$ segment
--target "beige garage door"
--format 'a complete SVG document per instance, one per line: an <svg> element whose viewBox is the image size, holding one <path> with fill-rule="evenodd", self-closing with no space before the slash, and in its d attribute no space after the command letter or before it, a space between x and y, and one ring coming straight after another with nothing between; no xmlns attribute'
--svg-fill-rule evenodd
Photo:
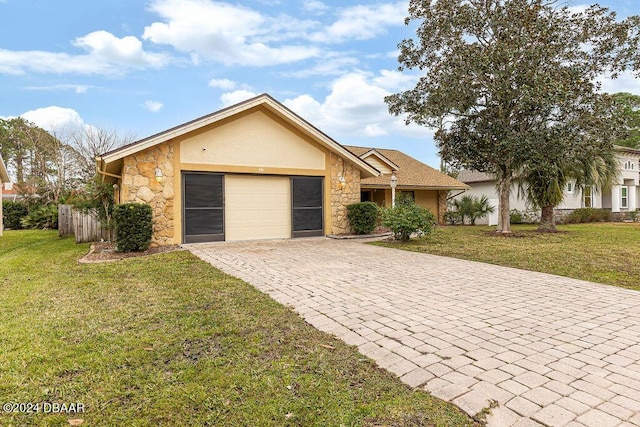
<svg viewBox="0 0 640 427"><path fill-rule="evenodd" d="M290 178L285 177L225 175L225 240L230 241L260 239L291 238L291 209Z"/></svg>

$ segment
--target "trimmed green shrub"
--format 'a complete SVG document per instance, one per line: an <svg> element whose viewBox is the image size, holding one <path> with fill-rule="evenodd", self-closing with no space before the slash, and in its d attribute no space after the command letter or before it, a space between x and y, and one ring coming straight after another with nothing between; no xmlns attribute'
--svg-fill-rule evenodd
<svg viewBox="0 0 640 427"><path fill-rule="evenodd" d="M26 204L20 201L2 200L3 214L3 223L5 228L10 229L16 230L22 228L21 219L28 215L28 208Z"/></svg>
<svg viewBox="0 0 640 427"><path fill-rule="evenodd" d="M510 223L513 224L522 224L524 221L524 217L523 212L520 211L516 209L512 209L511 211L510 209Z"/></svg>
<svg viewBox="0 0 640 427"><path fill-rule="evenodd" d="M611 221L611 215L608 210L589 208L580 208L582 209L577 209L570 213L565 219L565 223L579 223L600 222Z"/></svg>
<svg viewBox="0 0 640 427"><path fill-rule="evenodd" d="M42 205L33 209L24 217L20 220L22 228L33 229L57 229L58 223L58 212L57 205L53 204Z"/></svg>
<svg viewBox="0 0 640 427"><path fill-rule="evenodd" d="M351 227L355 233L359 235L366 234L370 234L375 228L377 224L380 212L378 205L372 202L361 202L347 206L348 213L348 217Z"/></svg>
<svg viewBox="0 0 640 427"><path fill-rule="evenodd" d="M410 197L405 198L398 198L396 201L396 206L392 208L388 207L382 209L382 223L394 233L394 238L403 242L407 242L412 234L416 233L421 236L426 234L430 234L437 222L435 216L429 210L418 205Z"/></svg>
<svg viewBox="0 0 640 427"><path fill-rule="evenodd" d="M148 249L151 242L153 229L152 210L150 205L141 203L126 203L115 205L113 212L113 217L115 221L116 239L116 250L119 252L140 252Z"/></svg>

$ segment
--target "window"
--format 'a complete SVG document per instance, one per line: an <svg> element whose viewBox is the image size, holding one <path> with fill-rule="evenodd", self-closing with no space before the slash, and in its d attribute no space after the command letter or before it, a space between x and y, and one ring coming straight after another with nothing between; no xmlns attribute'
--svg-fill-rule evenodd
<svg viewBox="0 0 640 427"><path fill-rule="evenodd" d="M568 194L574 194L574 183L572 182L568 182L566 188L567 195Z"/></svg>
<svg viewBox="0 0 640 427"><path fill-rule="evenodd" d="M624 169L627 170L635 170L635 162L632 160L627 160L624 164Z"/></svg>
<svg viewBox="0 0 640 427"><path fill-rule="evenodd" d="M592 188L590 187L585 187L583 191L583 193L584 207L588 208L593 207Z"/></svg>
<svg viewBox="0 0 640 427"><path fill-rule="evenodd" d="M628 208L628 187L626 186L622 186L621 189L621 208Z"/></svg>
<svg viewBox="0 0 640 427"><path fill-rule="evenodd" d="M415 201L415 192L413 191L397 191L398 195L396 197L408 198L409 199Z"/></svg>

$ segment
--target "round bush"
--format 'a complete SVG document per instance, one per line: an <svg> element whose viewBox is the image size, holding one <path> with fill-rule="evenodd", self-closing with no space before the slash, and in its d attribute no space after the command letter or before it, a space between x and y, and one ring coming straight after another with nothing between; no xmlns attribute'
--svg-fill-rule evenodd
<svg viewBox="0 0 640 427"><path fill-rule="evenodd" d="M360 202L347 206L349 222L355 234L361 235L364 234L370 234L375 228L378 221L380 209L374 202Z"/></svg>

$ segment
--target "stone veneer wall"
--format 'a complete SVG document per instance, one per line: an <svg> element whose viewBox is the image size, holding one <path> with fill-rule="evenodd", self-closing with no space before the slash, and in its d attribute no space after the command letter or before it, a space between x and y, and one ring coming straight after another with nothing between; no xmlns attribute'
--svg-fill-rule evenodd
<svg viewBox="0 0 640 427"><path fill-rule="evenodd" d="M174 148L173 143L169 142L148 149L124 158L121 186L121 202L149 203L153 211L153 227L152 246L166 245L174 243L173 205L174 201L174 178L173 158ZM157 181L155 175L156 167L162 171L163 179L161 183Z"/></svg>
<svg viewBox="0 0 640 427"><path fill-rule="evenodd" d="M347 234L351 231L347 215L347 206L351 204L360 202L361 196L360 175L360 171L341 157L333 153L330 154L331 172L330 182L331 190L331 208L332 234ZM339 181L340 176L345 177L346 185L343 189Z"/></svg>
<svg viewBox="0 0 640 427"><path fill-rule="evenodd" d="M437 218L438 224L445 224L444 216L448 208L447 200L449 192L447 191L438 191L438 207Z"/></svg>

